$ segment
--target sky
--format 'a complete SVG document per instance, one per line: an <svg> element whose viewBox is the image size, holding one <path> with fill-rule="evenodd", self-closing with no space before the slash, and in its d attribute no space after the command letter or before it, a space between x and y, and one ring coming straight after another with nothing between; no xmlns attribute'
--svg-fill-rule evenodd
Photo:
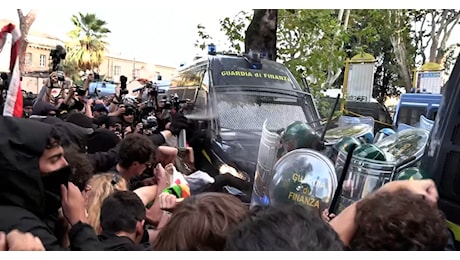
<svg viewBox="0 0 460 260"><path fill-rule="evenodd" d="M30 29L43 32L66 40L66 33L74 28L71 18L72 14L83 13L95 13L98 18L107 22L107 26L111 31L107 39L110 45L109 49L117 53L121 53L124 57L146 62L168 66L177 67L182 63L192 58L201 51L193 46L198 37L196 25L201 24L205 26L208 33L218 42L226 41L225 35L220 30L219 19L226 17L233 17L242 9L238 7L221 9L213 12L192 13L188 10L184 9L175 10L171 7L155 7L135 11L129 10L125 11L100 8L84 8L73 10L66 10L38 9L38 16ZM17 22L18 18L16 9L7 9L1 8L0 13L0 19L7 19ZM25 14L31 9L23 9Z"/></svg>
<svg viewBox="0 0 460 260"><path fill-rule="evenodd" d="M227 42L227 37L220 31L219 18L232 17L242 10L251 12L251 8L323 8L328 9L349 8L353 9L366 8L448 8L447 0L432 1L426 0L418 0L416 5L407 1L393 1L377 2L361 0L345 1L338 0L308 1L286 0L281 1L275 0L253 0L249 2L245 0L219 1L187 0L150 1L142 0L131 0L124 2L88 0L83 0L68 2L52 0L16 0L14 4L26 6L21 8L26 13L32 8L38 9L38 16L31 28L33 30L39 31L65 39L67 33L74 28L70 19L73 14L81 13L95 13L98 18L107 22L107 26L111 31L107 40L110 44L110 50L117 53L121 53L124 57L150 63L174 67L179 67L181 63L191 61L194 56L203 52L193 46L198 37L196 25L202 24L213 38L218 48L224 49L223 43ZM4 4L0 10L0 19L8 19L18 22L17 7L12 6L10 8ZM460 28L452 35L451 39L460 42ZM67 3L73 3L69 7Z"/></svg>

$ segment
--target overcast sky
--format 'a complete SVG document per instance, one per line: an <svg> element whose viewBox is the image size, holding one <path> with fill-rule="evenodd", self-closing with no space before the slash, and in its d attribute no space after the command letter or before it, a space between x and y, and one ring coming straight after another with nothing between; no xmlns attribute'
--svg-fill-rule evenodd
<svg viewBox="0 0 460 260"><path fill-rule="evenodd" d="M176 67L186 59L190 59L199 51L193 46L198 37L196 26L200 24L205 26L209 34L213 35L216 40L224 41L225 37L220 30L219 19L229 16L233 16L243 9L237 7L220 9L212 12L203 11L198 14L184 9L178 10L166 7L124 11L120 10L110 10L101 8L95 9L82 8L74 11L63 9L59 10L39 9L38 17L30 29L40 31L65 39L67 32L75 28L70 19L73 14L94 12L98 18L107 22L107 26L111 31L107 40L110 44L110 49L117 52L121 52L125 57L163 65ZM18 21L16 9L2 9L0 11L0 19L8 19ZM28 8L23 10L27 12Z"/></svg>

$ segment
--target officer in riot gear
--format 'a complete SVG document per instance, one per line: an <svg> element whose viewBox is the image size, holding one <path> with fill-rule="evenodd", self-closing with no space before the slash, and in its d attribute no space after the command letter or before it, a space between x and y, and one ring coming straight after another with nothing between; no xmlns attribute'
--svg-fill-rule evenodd
<svg viewBox="0 0 460 260"><path fill-rule="evenodd" d="M303 122L296 121L287 126L287 128L282 133L280 141L283 149L279 150L278 158L290 151L297 149L303 148L307 148L312 149L318 151L322 151L324 148L324 143L322 142L320 137L311 126Z"/></svg>

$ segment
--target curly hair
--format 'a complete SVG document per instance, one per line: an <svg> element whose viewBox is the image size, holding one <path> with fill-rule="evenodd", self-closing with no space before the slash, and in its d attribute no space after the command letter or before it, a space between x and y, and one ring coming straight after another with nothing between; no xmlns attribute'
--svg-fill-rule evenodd
<svg viewBox="0 0 460 260"><path fill-rule="evenodd" d="M377 193L368 198L364 199L357 204L357 209L355 219L357 230L350 244L351 250L362 251L433 251L444 250L447 244L449 234L447 224L444 216L442 212L428 203L421 195L417 195L406 191L401 191L394 193Z"/></svg>
<svg viewBox="0 0 460 260"><path fill-rule="evenodd" d="M78 148L72 145L72 146L63 147L65 152L64 156L68 163L71 168L75 170L75 173L70 177L70 181L73 183L82 191L84 190L87 182L96 172L94 168L88 158L86 154L78 151Z"/></svg>
<svg viewBox="0 0 460 260"><path fill-rule="evenodd" d="M223 251L226 241L226 236L241 222L249 215L249 208L237 198L229 194L222 193L206 192L185 199L175 210L170 220L165 227L162 228L153 246L154 250L165 251Z"/></svg>
<svg viewBox="0 0 460 260"><path fill-rule="evenodd" d="M155 157L155 153L157 149L151 140L146 136L138 134L130 134L124 139L120 142L119 149L119 162L120 166L124 168L128 168L136 161L142 164L147 162L154 161Z"/></svg>

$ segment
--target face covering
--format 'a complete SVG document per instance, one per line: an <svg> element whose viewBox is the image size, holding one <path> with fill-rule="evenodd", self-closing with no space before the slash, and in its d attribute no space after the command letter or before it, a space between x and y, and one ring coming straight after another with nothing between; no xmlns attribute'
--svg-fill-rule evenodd
<svg viewBox="0 0 460 260"><path fill-rule="evenodd" d="M48 212L56 210L60 208L61 204L61 192L60 190L61 184L67 185L70 178L72 174L72 170L70 166L66 166L57 170L46 174L42 174L42 181L44 186L46 197L46 211Z"/></svg>

